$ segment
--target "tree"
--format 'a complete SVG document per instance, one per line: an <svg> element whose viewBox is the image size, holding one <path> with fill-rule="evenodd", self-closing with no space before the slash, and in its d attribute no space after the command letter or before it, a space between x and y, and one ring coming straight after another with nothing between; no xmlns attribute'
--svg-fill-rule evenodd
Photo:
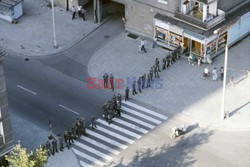
<svg viewBox="0 0 250 167"><path fill-rule="evenodd" d="M30 153L27 153L26 148L22 148L20 144L21 143L19 143L15 145L15 146L8 157L8 155L5 156L6 159L9 163L9 167L43 167L48 161L47 153L45 149L41 148L43 147L41 145L39 149L36 149L36 153L35 154L31 151Z"/></svg>

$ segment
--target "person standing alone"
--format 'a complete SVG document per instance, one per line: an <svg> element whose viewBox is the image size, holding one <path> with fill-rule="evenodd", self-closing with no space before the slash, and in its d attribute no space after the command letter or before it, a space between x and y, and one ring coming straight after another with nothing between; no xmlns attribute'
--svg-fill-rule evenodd
<svg viewBox="0 0 250 167"><path fill-rule="evenodd" d="M75 18L76 10L75 6L72 6L72 10L71 8L72 12L72 20Z"/></svg>

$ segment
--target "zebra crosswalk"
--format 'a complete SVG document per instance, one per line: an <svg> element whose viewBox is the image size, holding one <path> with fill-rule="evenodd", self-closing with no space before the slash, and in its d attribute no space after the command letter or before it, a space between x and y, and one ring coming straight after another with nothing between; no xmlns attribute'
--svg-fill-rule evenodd
<svg viewBox="0 0 250 167"><path fill-rule="evenodd" d="M122 101L121 113L121 117L117 118L113 118L113 122L109 125L104 119L97 119L97 129L93 131L90 127L86 129L88 136L82 136L79 140L75 141L74 145L72 149L77 156L79 160L80 166L84 167L103 166L107 162L111 161L114 156L119 154L121 150L126 149L129 145L133 143L158 125L165 121L168 117L144 107L134 103L127 101L128 102Z"/></svg>

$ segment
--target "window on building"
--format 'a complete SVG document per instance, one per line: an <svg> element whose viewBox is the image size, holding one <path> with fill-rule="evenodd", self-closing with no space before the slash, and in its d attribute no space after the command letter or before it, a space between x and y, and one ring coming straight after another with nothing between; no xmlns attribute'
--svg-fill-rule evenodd
<svg viewBox="0 0 250 167"><path fill-rule="evenodd" d="M166 5L168 4L168 1L166 0L158 0L158 2Z"/></svg>

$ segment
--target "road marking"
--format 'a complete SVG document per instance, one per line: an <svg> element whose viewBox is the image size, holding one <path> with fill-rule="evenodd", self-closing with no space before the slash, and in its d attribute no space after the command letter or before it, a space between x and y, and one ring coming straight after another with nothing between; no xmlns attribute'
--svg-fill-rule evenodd
<svg viewBox="0 0 250 167"><path fill-rule="evenodd" d="M128 127L135 130L143 133L146 134L148 133L148 131L140 127L135 125L122 120L118 118L114 118L112 119L113 121Z"/></svg>
<svg viewBox="0 0 250 167"><path fill-rule="evenodd" d="M90 165L80 160L80 165L83 167L94 167Z"/></svg>
<svg viewBox="0 0 250 167"><path fill-rule="evenodd" d="M135 122L142 125L151 129L153 129L155 126L152 125L147 123L135 118L124 113L122 113L122 117L126 118L131 121Z"/></svg>
<svg viewBox="0 0 250 167"><path fill-rule="evenodd" d="M163 115L148 109L141 106L128 101L127 102L123 101L121 102L123 103L138 109L142 111L150 114L165 120L169 117L167 117Z"/></svg>
<svg viewBox="0 0 250 167"><path fill-rule="evenodd" d="M114 129L124 133L130 136L134 137L138 139L142 137L143 136L141 136L130 131L123 128L117 126L113 124L109 124L108 126ZM102 124L106 125L108 124L104 121L100 119L99 119L96 121Z"/></svg>
<svg viewBox="0 0 250 167"><path fill-rule="evenodd" d="M77 115L81 115L79 113L75 111L64 106L60 104L59 105L60 107L65 109Z"/></svg>
<svg viewBox="0 0 250 167"><path fill-rule="evenodd" d="M114 140L108 138L93 131L89 130L86 129L86 132L91 135L93 135L93 136L102 140L108 143L123 149L126 149L128 146L122 144Z"/></svg>
<svg viewBox="0 0 250 167"><path fill-rule="evenodd" d="M104 164L105 163L91 156L79 151L80 150L78 150L74 148L71 149L73 150L75 154L88 160L98 165L103 166Z"/></svg>
<svg viewBox="0 0 250 167"><path fill-rule="evenodd" d="M30 90L19 85L16 86L26 91L35 95L36 95L38 94Z"/></svg>
<svg viewBox="0 0 250 167"><path fill-rule="evenodd" d="M92 153L96 155L109 161L112 160L112 157L109 156L105 154L90 147L77 141L75 141L74 144L75 145L79 147Z"/></svg>
<svg viewBox="0 0 250 167"><path fill-rule="evenodd" d="M105 145L90 138L86 137L81 137L82 140L87 142L98 147L103 149L113 154L117 155L121 152L115 150L115 149L112 148Z"/></svg>
<svg viewBox="0 0 250 167"><path fill-rule="evenodd" d="M97 130L101 131L109 135L124 141L128 143L133 144L134 142L134 141L128 138L123 136L111 131L104 128L100 126L98 126Z"/></svg>
<svg viewBox="0 0 250 167"><path fill-rule="evenodd" d="M160 121L155 119L140 113L136 111L126 107L122 106L121 109L129 113L136 115L140 117L148 120L154 123L159 124L162 122Z"/></svg>

